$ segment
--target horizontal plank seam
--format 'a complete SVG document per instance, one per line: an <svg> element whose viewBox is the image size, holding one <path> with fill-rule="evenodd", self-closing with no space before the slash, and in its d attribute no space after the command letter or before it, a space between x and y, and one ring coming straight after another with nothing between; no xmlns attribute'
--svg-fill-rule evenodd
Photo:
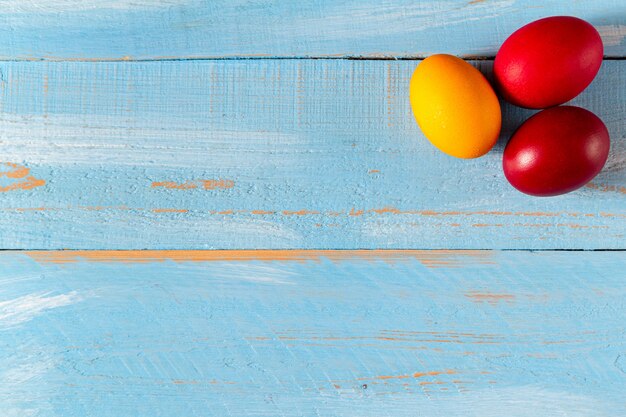
<svg viewBox="0 0 626 417"><path fill-rule="evenodd" d="M418 248L402 248L398 249L378 248L365 248L343 249L321 248L312 249L290 248L269 248L239 249L219 249L215 248L211 249L197 248L164 249L146 248L136 248L112 249L108 248L102 249L71 249L67 248L55 249L10 249L0 249L0 252L70 252L96 252L100 251L113 252L161 251L163 252L174 251L203 251L207 252L218 251L227 252L250 251L275 251L279 252L292 251L324 251L347 252L364 251L381 252L422 251L441 252L442 250L464 252L471 251L494 252L600 252L626 252L626 248L579 249L581 248L565 249L504 249L484 248L478 249L468 248L436 249L428 248L424 249Z"/></svg>
<svg viewBox="0 0 626 417"><path fill-rule="evenodd" d="M269 56L265 57L253 56L231 56L221 57L217 56L213 57L209 56L205 57L175 57L131 58L127 57L117 58L19 58L12 59L8 58L0 58L0 63L23 62L91 62L95 63L100 62L104 63L113 62L160 62L215 61L264 60L337 60L378 61L420 61L425 59L427 56L418 56L311 56ZM464 55L459 58L470 61L493 61L496 56L466 56ZM602 60L609 61L619 61L626 60L626 56L604 56Z"/></svg>

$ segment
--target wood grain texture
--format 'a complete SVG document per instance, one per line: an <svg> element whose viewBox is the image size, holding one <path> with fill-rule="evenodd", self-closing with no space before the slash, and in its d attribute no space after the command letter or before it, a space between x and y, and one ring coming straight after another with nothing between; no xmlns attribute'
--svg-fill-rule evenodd
<svg viewBox="0 0 626 417"><path fill-rule="evenodd" d="M3 416L251 416L467 416L474 417L529 416L612 417L626 414L626 353L626 252L411 251L407 252L324 252L221 252L5 252L0 253L0 406Z"/></svg>
<svg viewBox="0 0 626 417"><path fill-rule="evenodd" d="M433 53L444 52L467 56L493 56L506 37L520 26L542 17L553 15L574 15L588 20L597 27L603 37L607 56L625 56L626 17L622 0L567 1L513 0L417 0L354 0L337 2L333 0L297 1L263 0L251 1L227 0L5 0L0 2L0 56L5 59L88 60L114 60L234 57L422 57Z"/></svg>
<svg viewBox="0 0 626 417"><path fill-rule="evenodd" d="M480 160L457 160L440 153L425 140L414 120L408 104L408 82L416 61L295 60L98 63L56 63L2 62L0 68L0 247L18 249L210 249L302 248L335 249L383 248L450 249L517 248L625 248L626 110L625 90L626 66L623 61L605 61L597 79L574 103L594 111L605 121L612 138L611 156L603 172L588 187L559 198L532 198L519 193L507 184L501 169L501 154L509 134L532 112L504 105L504 132L496 148ZM474 62L488 75L491 61Z"/></svg>

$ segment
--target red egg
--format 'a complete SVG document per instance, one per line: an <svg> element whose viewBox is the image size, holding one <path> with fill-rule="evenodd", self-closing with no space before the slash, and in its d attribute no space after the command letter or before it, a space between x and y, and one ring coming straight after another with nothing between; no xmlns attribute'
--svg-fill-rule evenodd
<svg viewBox="0 0 626 417"><path fill-rule="evenodd" d="M529 108L545 108L565 103L580 94L593 80L602 64L603 54L603 45L599 34L593 26L585 21L575 17L563 16L555 16L538 20L524 26L512 34L502 45L496 56L494 64L494 77L500 91L506 100L518 106Z"/></svg>
<svg viewBox="0 0 626 417"><path fill-rule="evenodd" d="M601 119L591 112L582 108L570 106L562 106L544 110L536 114L523 123L512 136L504 151L503 160L503 167L506 178L515 188L524 193L536 196L553 196L563 194L582 187L599 173L607 160L610 144L609 133Z"/></svg>

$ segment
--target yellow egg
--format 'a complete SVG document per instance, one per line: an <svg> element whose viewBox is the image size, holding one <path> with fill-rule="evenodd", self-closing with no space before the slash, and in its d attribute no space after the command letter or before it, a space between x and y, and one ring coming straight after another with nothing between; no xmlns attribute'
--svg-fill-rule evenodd
<svg viewBox="0 0 626 417"><path fill-rule="evenodd" d="M445 153L458 158L475 158L486 154L496 142L501 128L501 110L496 94L488 82L478 70L460 58L444 54L429 56L419 64L412 76L410 83L410 101L415 118L423 133L432 144Z"/></svg>

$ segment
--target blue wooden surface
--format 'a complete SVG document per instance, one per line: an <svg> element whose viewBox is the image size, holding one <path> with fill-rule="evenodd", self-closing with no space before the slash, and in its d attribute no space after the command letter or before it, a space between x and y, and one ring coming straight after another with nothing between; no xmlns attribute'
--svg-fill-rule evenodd
<svg viewBox="0 0 626 417"><path fill-rule="evenodd" d="M432 416L516 417L521 416L625 416L626 364L625 280L626 252L444 252L376 253L276 254L242 255L245 260L236 260L237 253L143 252L111 253L0 253L0 407L3 416L137 416Z"/></svg>
<svg viewBox="0 0 626 417"><path fill-rule="evenodd" d="M492 56L507 36L519 27L541 17L567 14L581 17L596 25L604 38L607 56L623 56L626 49L625 9L623 0L565 1L547 0L396 0L392 1L362 0L341 1L329 0L301 1L264 0L260 1L222 0L6 0L0 3L0 57L7 59L151 59L214 57L297 57L316 56L415 57L441 52L463 55Z"/></svg>
<svg viewBox="0 0 626 417"><path fill-rule="evenodd" d="M17 249L270 248L516 248L625 248L626 214L626 133L625 66L622 61L605 61L593 85L573 102L597 113L607 125L612 139L610 158L604 170L588 187L558 198L533 198L517 192L505 180L501 166L502 150L510 134L532 112L504 105L504 132L495 150L476 160L458 160L440 153L423 137L408 107L408 81L417 61L280 60L127 63L3 63L0 103L1 161L19 164L31 171L17 175L15 166L0 166L0 170L15 177L0 176L0 187L19 186L0 194L0 247ZM491 61L477 62L485 74L490 72ZM29 176L43 185L32 185Z"/></svg>
<svg viewBox="0 0 626 417"><path fill-rule="evenodd" d="M0 4L0 249L182 249L175 251L0 251L0 416L106 416L424 416L513 417L540 416L598 417L626 415L626 320L625 251L450 251L456 248L555 249L625 249L626 109L626 11L622 1L369 1L34 0L6 0ZM504 129L496 149L481 159L461 162L439 153L422 137L409 110L408 79L418 61L347 60L342 58L417 58L440 51L468 57L492 57L503 40L518 27L542 16L572 14L591 21L602 34L607 59L593 85L572 103L594 110L606 123L612 136L611 155L603 172L585 188L562 197L542 199L525 196L509 187L501 173L501 153L509 135L532 112L503 105ZM187 251L196 248L424 248L428 251ZM489 75L490 59L472 62Z"/></svg>

